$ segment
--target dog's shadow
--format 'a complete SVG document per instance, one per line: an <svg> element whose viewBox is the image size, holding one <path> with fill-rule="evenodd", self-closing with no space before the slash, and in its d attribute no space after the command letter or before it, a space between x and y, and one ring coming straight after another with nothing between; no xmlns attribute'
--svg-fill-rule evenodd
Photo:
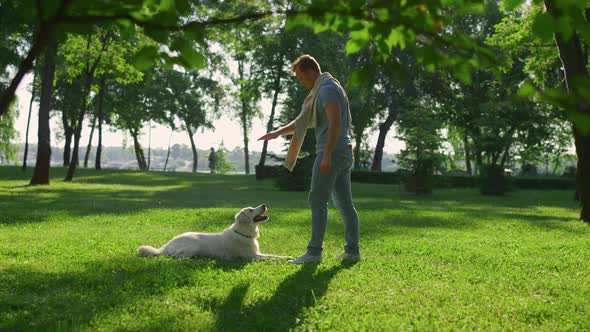
<svg viewBox="0 0 590 332"><path fill-rule="evenodd" d="M243 303L250 284L244 283L234 287L223 303L217 305L211 304L210 308L217 313L217 317L215 330L260 330L287 331L303 322L299 317L305 308L312 307L325 293L332 278L340 271L353 265L352 263L342 263L326 270L318 270L318 264L307 264L302 266L300 270L284 279L278 287L272 297L267 300L263 300L251 305L244 305Z"/></svg>

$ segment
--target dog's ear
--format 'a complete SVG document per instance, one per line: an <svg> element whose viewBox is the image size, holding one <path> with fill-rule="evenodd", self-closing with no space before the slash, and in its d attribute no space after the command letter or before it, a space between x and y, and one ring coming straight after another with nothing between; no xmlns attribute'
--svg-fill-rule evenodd
<svg viewBox="0 0 590 332"><path fill-rule="evenodd" d="M247 223L251 221L249 216L248 215L248 214L243 211L241 211L235 215L235 221L238 222L242 222Z"/></svg>

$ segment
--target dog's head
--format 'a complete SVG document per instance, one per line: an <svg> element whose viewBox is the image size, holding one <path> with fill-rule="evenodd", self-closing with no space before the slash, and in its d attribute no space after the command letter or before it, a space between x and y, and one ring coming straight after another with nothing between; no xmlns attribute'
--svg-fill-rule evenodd
<svg viewBox="0 0 590 332"><path fill-rule="evenodd" d="M244 208L239 212L235 215L235 219L237 222L248 223L252 223L256 224L264 222L270 218L264 213L267 211L267 206L263 204L257 207L248 207Z"/></svg>

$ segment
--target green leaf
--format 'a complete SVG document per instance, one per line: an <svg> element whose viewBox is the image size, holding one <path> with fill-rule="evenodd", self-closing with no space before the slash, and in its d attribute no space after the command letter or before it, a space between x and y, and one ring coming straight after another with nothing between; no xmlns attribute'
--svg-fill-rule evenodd
<svg viewBox="0 0 590 332"><path fill-rule="evenodd" d="M390 53L391 52L392 48L396 47L398 44L402 50L405 49L406 45L406 41L405 36L403 32L403 26L401 26L397 28L392 30L386 40L386 42L389 48Z"/></svg>
<svg viewBox="0 0 590 332"><path fill-rule="evenodd" d="M313 27L313 20L309 15L305 14L297 14L293 15L288 15L286 20L285 27L286 32L290 32L297 28L304 27Z"/></svg>
<svg viewBox="0 0 590 332"><path fill-rule="evenodd" d="M205 65L205 57L201 53L196 51L191 43L187 40L183 38L179 38L174 41L171 46L171 49L179 52L184 64L183 66L187 69L203 68Z"/></svg>
<svg viewBox="0 0 590 332"><path fill-rule="evenodd" d="M455 69L455 76L466 84L468 84L468 85L472 83L472 77L471 66L469 66L467 62L463 62L459 64L458 64L456 68Z"/></svg>
<svg viewBox="0 0 590 332"><path fill-rule="evenodd" d="M578 27L578 30L579 34L584 41L588 44L590 44L590 24L586 23L585 23Z"/></svg>
<svg viewBox="0 0 590 332"><path fill-rule="evenodd" d="M133 56L132 61L132 65L140 71L144 71L152 67L155 62L156 58L158 58L159 54L158 48L155 46L145 46Z"/></svg>
<svg viewBox="0 0 590 332"><path fill-rule="evenodd" d="M569 112L569 115L572 122L581 133L586 136L590 134L590 114L586 113L578 112Z"/></svg>
<svg viewBox="0 0 590 332"><path fill-rule="evenodd" d="M37 13L37 1L33 0L23 0L16 2L18 4L15 6L16 12L22 19L29 21L36 21Z"/></svg>
<svg viewBox="0 0 590 332"><path fill-rule="evenodd" d="M529 97L533 96L536 92L536 90L535 86L531 82L527 80L521 85L517 93L518 96L525 97Z"/></svg>
<svg viewBox="0 0 590 332"><path fill-rule="evenodd" d="M545 12L540 14L536 16L532 28L535 35L544 41L550 41L553 37L555 30L556 21L553 16Z"/></svg>
<svg viewBox="0 0 590 332"><path fill-rule="evenodd" d="M88 24L78 23L80 24L68 23L63 23L56 26L55 32L55 36L58 42L64 42L67 38L68 34L84 35L93 34L93 26Z"/></svg>
<svg viewBox="0 0 590 332"><path fill-rule="evenodd" d="M564 16L558 19L556 23L557 24L556 29L557 31L561 33L563 38L567 41L573 36L574 29L572 25L572 21L570 17Z"/></svg>
<svg viewBox="0 0 590 332"><path fill-rule="evenodd" d="M485 5L482 3L469 3L464 5L459 9L452 14L456 15L460 15L471 14L480 15L484 13L485 11Z"/></svg>
<svg viewBox="0 0 590 332"><path fill-rule="evenodd" d="M348 55L353 54L359 51L364 48L367 44L369 40L352 40L352 39L347 41L345 48L347 56Z"/></svg>
<svg viewBox="0 0 590 332"><path fill-rule="evenodd" d="M162 44L167 44L169 41L169 32L162 30L150 28L144 28L144 33L149 37L155 41Z"/></svg>
<svg viewBox="0 0 590 332"><path fill-rule="evenodd" d="M189 40L194 41L202 45L206 44L205 43L205 35L204 30L202 26L191 26L191 27L183 31L185 37Z"/></svg>
<svg viewBox="0 0 590 332"><path fill-rule="evenodd" d="M172 14L175 13L176 9L176 7L175 0L161 0L160 3L159 8L158 8L160 12L164 12Z"/></svg>
<svg viewBox="0 0 590 332"><path fill-rule="evenodd" d="M178 11L179 14L185 16L189 15L191 9L189 0L176 0L176 7Z"/></svg>
<svg viewBox="0 0 590 332"><path fill-rule="evenodd" d="M57 12L58 8L59 8L63 1L61 0L43 0L42 2L43 14L45 20L47 20L55 16Z"/></svg>
<svg viewBox="0 0 590 332"><path fill-rule="evenodd" d="M351 72L349 76L348 83L351 88L359 87L363 85L363 83L367 81L369 77L369 71L367 68L363 67L364 68L355 69Z"/></svg>
<svg viewBox="0 0 590 332"><path fill-rule="evenodd" d="M525 1L523 0L503 0L502 3L504 10L508 11L512 11L516 9L518 7L522 5Z"/></svg>
<svg viewBox="0 0 590 332"><path fill-rule="evenodd" d="M347 42L345 47L347 55L356 53L362 49L368 44L369 38L369 30L367 26L362 29L350 32L350 38Z"/></svg>
<svg viewBox="0 0 590 332"><path fill-rule="evenodd" d="M119 29L123 38L128 38L133 37L136 33L136 26L130 21L125 19L121 19L114 22L115 24Z"/></svg>

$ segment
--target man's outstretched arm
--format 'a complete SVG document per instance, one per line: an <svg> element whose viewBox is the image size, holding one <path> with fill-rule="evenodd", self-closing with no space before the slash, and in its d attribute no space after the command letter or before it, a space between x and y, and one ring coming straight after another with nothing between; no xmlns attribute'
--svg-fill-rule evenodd
<svg viewBox="0 0 590 332"><path fill-rule="evenodd" d="M294 133L295 129L295 119L288 124L274 131L269 132L259 138L258 140L269 140L277 138L279 136L286 135L290 135Z"/></svg>

